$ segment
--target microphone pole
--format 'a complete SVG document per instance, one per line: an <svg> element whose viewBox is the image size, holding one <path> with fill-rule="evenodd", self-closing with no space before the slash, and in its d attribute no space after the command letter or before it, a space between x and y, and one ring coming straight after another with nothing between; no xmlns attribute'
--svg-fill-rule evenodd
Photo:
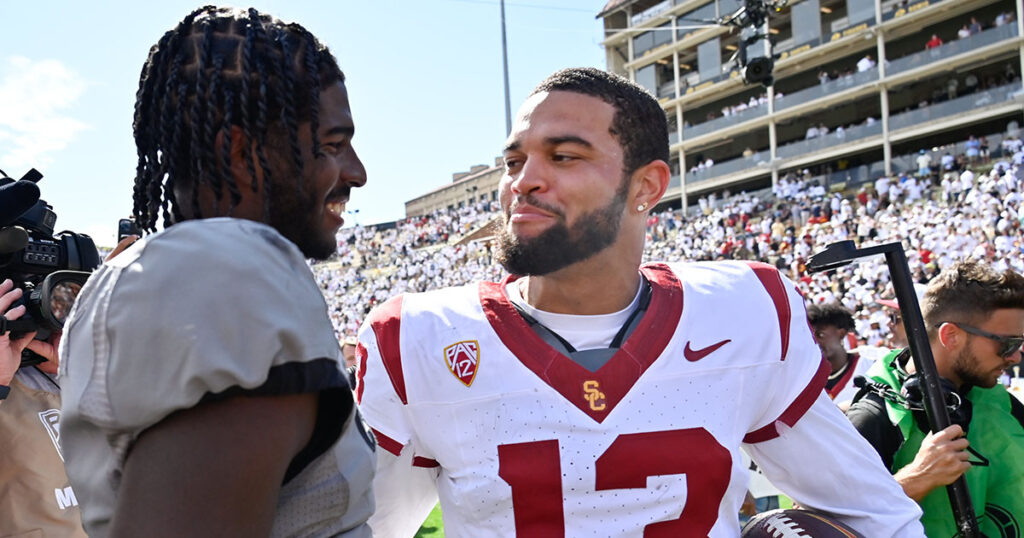
<svg viewBox="0 0 1024 538"><path fill-rule="evenodd" d="M923 401L929 427L933 432L947 428L951 423L927 334L921 310L918 303L904 249L901 243L896 242L859 249L852 240L830 244L825 250L812 255L806 268L811 273L832 270L847 265L856 259L877 254L884 254L896 295L915 367L922 383ZM969 538L982 538L965 477L962 475L946 487L958 531L958 537Z"/></svg>

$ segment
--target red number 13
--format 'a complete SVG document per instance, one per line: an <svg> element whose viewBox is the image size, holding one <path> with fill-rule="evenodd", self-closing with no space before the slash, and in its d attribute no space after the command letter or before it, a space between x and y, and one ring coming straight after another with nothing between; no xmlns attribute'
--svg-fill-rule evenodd
<svg viewBox="0 0 1024 538"><path fill-rule="evenodd" d="M596 490L646 488L646 477L676 474L686 474L687 500L678 519L649 523L644 530L644 538L677 537L706 537L717 519L719 505L730 481L731 455L705 428L695 428L620 435L596 461ZM516 534L522 536L549 538L564 538L564 520L559 447L557 439L498 446L499 476L511 486Z"/></svg>

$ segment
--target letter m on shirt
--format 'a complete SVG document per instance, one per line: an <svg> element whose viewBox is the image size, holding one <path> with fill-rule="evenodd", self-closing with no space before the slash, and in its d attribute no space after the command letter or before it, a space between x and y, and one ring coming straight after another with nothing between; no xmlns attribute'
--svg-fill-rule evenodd
<svg viewBox="0 0 1024 538"><path fill-rule="evenodd" d="M73 506L78 506L78 502L71 486L62 489L58 487L54 490L58 506L62 511Z"/></svg>

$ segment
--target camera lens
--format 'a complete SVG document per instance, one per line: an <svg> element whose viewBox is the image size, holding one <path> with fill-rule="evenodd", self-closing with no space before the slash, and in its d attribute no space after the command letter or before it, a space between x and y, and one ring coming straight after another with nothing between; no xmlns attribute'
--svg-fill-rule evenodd
<svg viewBox="0 0 1024 538"><path fill-rule="evenodd" d="M63 325L82 287L80 283L72 281L64 281L57 284L51 291L49 305L53 318Z"/></svg>

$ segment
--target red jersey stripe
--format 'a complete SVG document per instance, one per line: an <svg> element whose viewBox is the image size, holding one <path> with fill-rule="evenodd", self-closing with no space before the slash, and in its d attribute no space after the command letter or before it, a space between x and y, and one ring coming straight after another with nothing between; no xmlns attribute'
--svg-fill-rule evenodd
<svg viewBox="0 0 1024 538"><path fill-rule="evenodd" d="M401 362L400 329L402 306L402 296L399 295L388 300L372 312L366 321L374 332L382 361L396 393L403 404L408 404L403 370Z"/></svg>
<svg viewBox="0 0 1024 538"><path fill-rule="evenodd" d="M386 450L396 456L400 455L403 448L402 444L375 429L371 428L371 429L375 436L378 446Z"/></svg>
<svg viewBox="0 0 1024 538"><path fill-rule="evenodd" d="M787 293L780 275L777 269L769 265L758 262L747 262L766 290L773 301L778 317L781 340L781 355L780 360L785 360L788 352L790 333L790 326L792 314Z"/></svg>
<svg viewBox="0 0 1024 538"><path fill-rule="evenodd" d="M797 396L786 410L774 421L765 426L747 434L743 439L743 443L756 443L771 440L780 435L776 425L779 421L791 427L804 415L824 388L826 382L831 369L827 361L822 360L818 370L803 391Z"/></svg>

